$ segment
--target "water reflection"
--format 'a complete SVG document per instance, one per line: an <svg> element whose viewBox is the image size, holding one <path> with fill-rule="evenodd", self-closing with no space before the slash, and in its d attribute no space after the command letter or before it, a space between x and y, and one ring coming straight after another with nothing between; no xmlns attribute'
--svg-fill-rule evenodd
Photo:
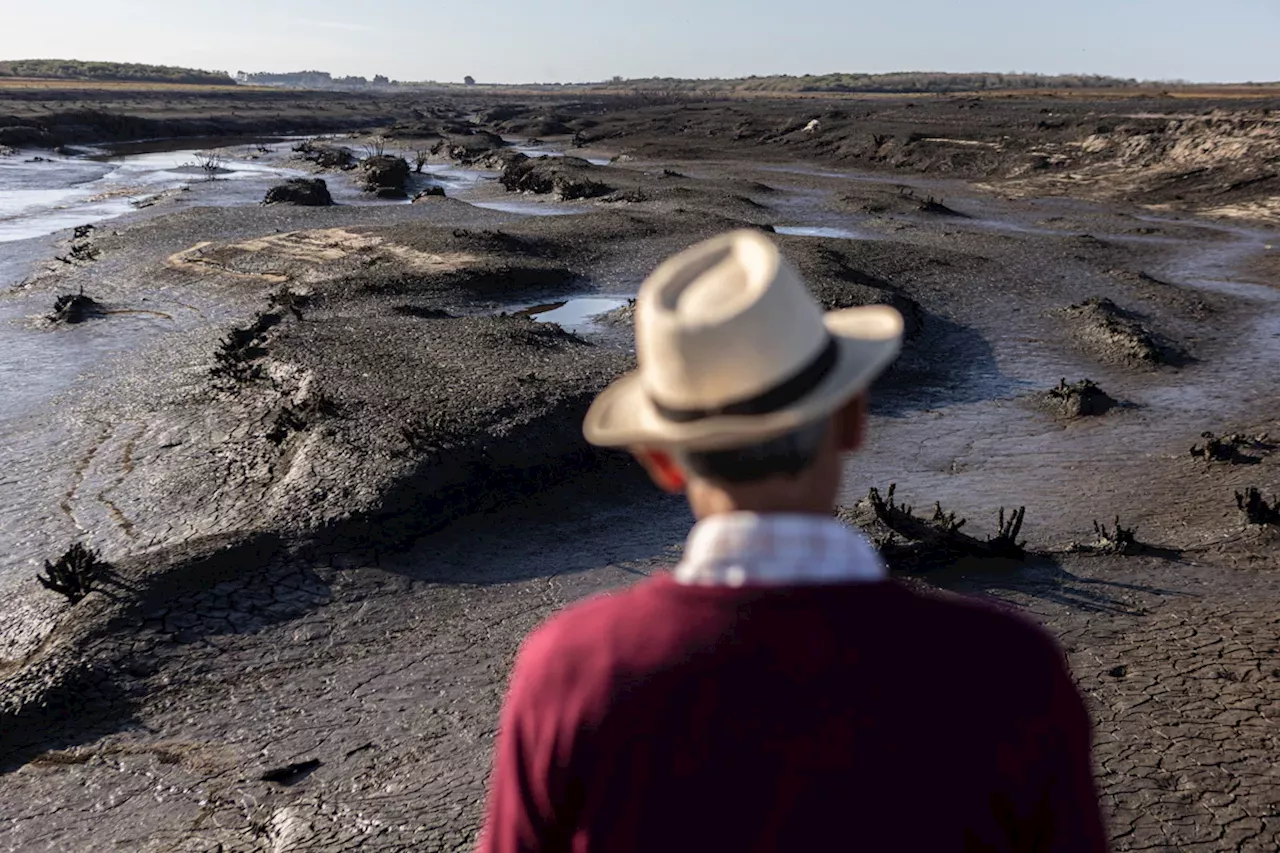
<svg viewBox="0 0 1280 853"><path fill-rule="evenodd" d="M627 297L582 297L531 306L518 310L517 314L528 316L537 321L557 324L569 330L579 330L597 325L598 318L604 314L624 306L630 301Z"/></svg>

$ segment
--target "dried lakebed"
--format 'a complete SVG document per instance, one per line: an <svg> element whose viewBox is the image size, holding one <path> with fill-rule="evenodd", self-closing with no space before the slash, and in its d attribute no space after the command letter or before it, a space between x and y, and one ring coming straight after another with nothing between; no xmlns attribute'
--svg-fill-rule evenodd
<svg viewBox="0 0 1280 853"><path fill-rule="evenodd" d="M1035 615L1063 641L1097 723L1099 780L1117 849L1272 850L1280 828L1273 808L1280 676L1275 671L1276 541L1242 524L1230 494L1249 485L1280 486L1273 453L1250 465L1209 464L1185 452L1204 429L1280 432L1267 366L1277 364L1277 305L1268 282L1239 272L1267 250L1269 234L1186 218L1149 223L1125 209L997 200L947 183L934 189L969 220L905 210L850 214L847 195L878 207L883 182L706 163L668 163L681 178L648 178L664 164L592 167L615 186L656 184L644 202L576 202L586 213L522 219L447 199L416 205L176 211L94 237L98 259L34 278L16 299L30 313L80 286L107 306L151 306L180 320L145 333L138 315L110 315L76 327L39 330L48 359L92 333L145 337L91 381L63 382L65 397L5 421L5 541L21 560L5 565L6 594L58 623L53 632L7 633L0 850L119 846L137 850L464 849L473 844L502 684L519 638L552 610L583 595L632 582L673 562L689 517L679 502L654 496L623 462L585 453L575 431L590 394L630 363L623 324L581 327L582 337L504 310L555 305L607 310L628 294L658 258L704 236L742 223L843 229L863 239L779 234L779 241L827 306L885 300L907 312L913 337L877 396L871 448L851 462L847 504L895 480L901 497L958 511L978 533L993 532L997 507L1027 504L1027 544L1042 554L1019 566L959 565L937 576L943 587L998 597ZM1064 309L1103 297L1190 356L1181 366L1099 356ZM83 537L117 565L120 583L66 611L31 579L38 562ZM1130 405L1092 419L1062 420L1028 402L1064 377L1089 377ZM1125 558L1070 553L1067 546L1116 514L1167 553Z"/></svg>

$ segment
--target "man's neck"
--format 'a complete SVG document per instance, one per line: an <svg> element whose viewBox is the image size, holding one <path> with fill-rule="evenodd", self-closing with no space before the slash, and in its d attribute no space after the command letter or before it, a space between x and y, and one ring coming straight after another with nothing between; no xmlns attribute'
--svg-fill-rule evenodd
<svg viewBox="0 0 1280 853"><path fill-rule="evenodd" d="M696 518L701 519L712 515L739 512L751 512L761 514L796 514L829 517L834 513L834 500L824 498L818 491L801 488L781 490L768 487L723 488L701 481L695 481L689 485L688 496L690 506Z"/></svg>

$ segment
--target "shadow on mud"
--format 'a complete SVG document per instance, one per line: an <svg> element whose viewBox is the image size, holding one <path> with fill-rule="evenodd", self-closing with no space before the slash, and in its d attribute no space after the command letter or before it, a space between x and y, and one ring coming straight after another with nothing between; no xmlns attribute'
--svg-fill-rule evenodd
<svg viewBox="0 0 1280 853"><path fill-rule="evenodd" d="M946 406L979 403L1012 396L1027 391L1032 385L1009 376L1000 370L992 344L977 330L928 312L923 318L921 334L907 342L901 355L872 389L872 409L875 414L896 418Z"/></svg>
<svg viewBox="0 0 1280 853"><path fill-rule="evenodd" d="M927 583L960 594L1001 598L1010 594L1034 601L1040 601L1080 611L1118 615L1138 615L1142 610L1124 598L1125 594L1138 593L1163 596L1186 596L1183 592L1157 587L1079 576L1064 568L1057 554L1031 554L1026 561L963 559L947 566L934 569L926 575L912 574L910 583L917 585Z"/></svg>

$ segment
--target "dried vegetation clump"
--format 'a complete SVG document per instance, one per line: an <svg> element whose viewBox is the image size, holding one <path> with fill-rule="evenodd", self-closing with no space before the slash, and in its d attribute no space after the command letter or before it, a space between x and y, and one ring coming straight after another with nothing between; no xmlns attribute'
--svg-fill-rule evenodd
<svg viewBox="0 0 1280 853"><path fill-rule="evenodd" d="M1273 496L1270 501L1264 498L1259 489L1255 487L1249 487L1243 493L1235 492L1235 498L1238 509L1245 514L1248 523L1253 525L1280 526L1280 497Z"/></svg>
<svg viewBox="0 0 1280 853"><path fill-rule="evenodd" d="M962 532L967 520L957 518L954 512L945 512L938 501L931 516L917 516L912 506L899 504L895 500L896 484L891 484L884 497L874 487L869 491L868 502L878 522L889 531L887 536L877 537L877 544L890 562L901 565L923 566L947 562L964 557L1004 558L1022 560L1027 554L1024 544L1018 540L1025 515L1025 506L1007 515L1004 508L999 509L997 534L981 540Z"/></svg>
<svg viewBox="0 0 1280 853"><path fill-rule="evenodd" d="M1096 519L1092 524L1096 537L1093 543L1073 545L1069 550L1073 552L1102 555L1131 556L1145 552L1148 548L1136 538L1136 528L1124 528L1121 524L1118 514L1114 519L1112 530L1108 530L1104 524L1100 524Z"/></svg>
<svg viewBox="0 0 1280 853"><path fill-rule="evenodd" d="M1258 462L1261 456L1274 450L1277 446L1270 441L1267 432L1252 436L1235 433L1219 436L1210 431L1204 431L1201 436L1205 443L1193 445L1188 453L1194 458L1199 458L1209 462L1223 462L1233 464L1250 464Z"/></svg>
<svg viewBox="0 0 1280 853"><path fill-rule="evenodd" d="M82 600L105 575L110 566L99 558L99 554L77 542L53 563L45 561L43 574L37 574L36 580L45 588L62 595L73 605Z"/></svg>

